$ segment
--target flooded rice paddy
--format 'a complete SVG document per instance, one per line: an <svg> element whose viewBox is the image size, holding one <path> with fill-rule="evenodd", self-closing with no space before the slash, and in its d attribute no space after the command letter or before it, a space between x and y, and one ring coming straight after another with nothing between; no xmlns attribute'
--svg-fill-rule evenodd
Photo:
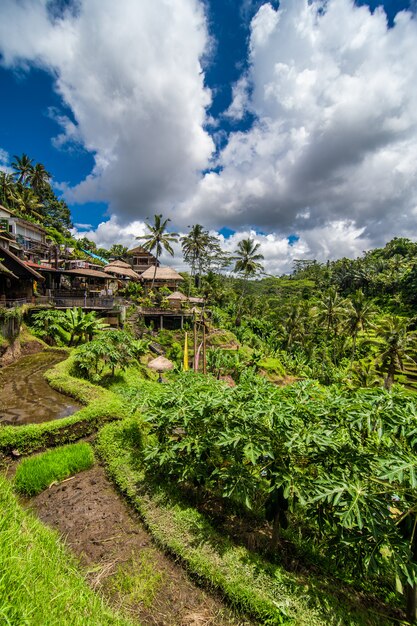
<svg viewBox="0 0 417 626"><path fill-rule="evenodd" d="M52 389L44 379L43 375L46 370L67 357L61 353L53 352L41 352L23 357L15 363L0 370L0 425L19 425L33 423L40 423L56 419L60 419L70 415L82 407L72 399Z"/></svg>

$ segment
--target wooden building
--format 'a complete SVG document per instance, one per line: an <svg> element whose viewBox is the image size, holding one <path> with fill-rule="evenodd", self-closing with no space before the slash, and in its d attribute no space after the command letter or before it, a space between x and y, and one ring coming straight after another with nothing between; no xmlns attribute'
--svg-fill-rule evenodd
<svg viewBox="0 0 417 626"><path fill-rule="evenodd" d="M160 264L159 262L153 254L147 251L141 246L137 246L127 252L126 260L134 271L140 275L150 267L159 266Z"/></svg>

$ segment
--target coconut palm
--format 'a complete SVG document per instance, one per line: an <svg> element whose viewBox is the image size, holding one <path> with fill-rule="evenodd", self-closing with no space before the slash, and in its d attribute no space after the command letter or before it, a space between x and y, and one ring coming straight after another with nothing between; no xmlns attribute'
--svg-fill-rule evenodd
<svg viewBox="0 0 417 626"><path fill-rule="evenodd" d="M204 230L200 224L196 224L190 228L188 235L181 237L181 242L184 258L184 259L191 267L191 274L193 277L198 276L198 283L200 282L200 278L202 267L203 258L208 246L210 238L208 231Z"/></svg>
<svg viewBox="0 0 417 626"><path fill-rule="evenodd" d="M27 176L27 179L32 189L39 195L48 184L52 176L48 173L43 164L38 163L33 167L32 167Z"/></svg>
<svg viewBox="0 0 417 626"><path fill-rule="evenodd" d="M151 286L151 290L153 289L155 280L159 257L160 257L164 248L172 257L174 253L170 243L176 243L178 239L178 233L167 233L167 225L170 220L169 218L163 220L162 214L156 214L154 217L154 224L145 223L150 233L135 238L139 240L144 240L143 247L147 251L151 252L155 255L156 259L155 269Z"/></svg>
<svg viewBox="0 0 417 626"><path fill-rule="evenodd" d="M338 326L344 317L345 318L348 312L348 304L346 300L340 297L336 289L333 287L326 292L318 303L314 311L318 321L320 323L326 328L326 340L329 338L331 330L335 336L336 334Z"/></svg>
<svg viewBox="0 0 417 626"><path fill-rule="evenodd" d="M259 261L264 259L263 255L259 253L260 243L255 243L254 239L250 238L239 241L237 250L235 250L235 264L234 271L242 276L244 280L242 291L237 307L236 318L236 324L240 326L240 312L244 297L247 280L256 276L256 274L263 270L263 266Z"/></svg>
<svg viewBox="0 0 417 626"><path fill-rule="evenodd" d="M234 259L236 260L234 271L242 275L244 279L247 279L254 276L263 270L263 266L259 261L263 260L265 257L257 252L260 247L260 243L255 243L254 239L249 238L240 241L236 250Z"/></svg>
<svg viewBox="0 0 417 626"><path fill-rule="evenodd" d="M27 154L23 153L21 157L14 155L14 160L11 165L15 171L15 175L18 183L23 184L28 178L32 170L32 159L29 158Z"/></svg>
<svg viewBox="0 0 417 626"><path fill-rule="evenodd" d="M404 362L409 361L413 362L417 344L417 338L415 333L408 331L408 321L398 316L393 315L383 319L375 329L375 338L368 340L369 343L376 347L377 351L376 358L381 363L382 369L386 374L384 381L384 387L390 391L395 378L395 373L397 369L404 370Z"/></svg>
<svg viewBox="0 0 417 626"><path fill-rule="evenodd" d="M375 312L372 302L368 301L360 288L355 293L350 300L347 310L347 326L353 341L353 346L351 360L353 362L355 355L357 338L359 331L363 331L368 324L370 319Z"/></svg>

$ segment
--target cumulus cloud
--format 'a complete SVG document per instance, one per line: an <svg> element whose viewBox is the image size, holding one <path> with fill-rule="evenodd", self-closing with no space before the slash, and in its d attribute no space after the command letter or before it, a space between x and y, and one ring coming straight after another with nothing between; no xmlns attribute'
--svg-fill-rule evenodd
<svg viewBox="0 0 417 626"><path fill-rule="evenodd" d="M207 166L214 147L211 137L204 129L206 110L211 100L210 91L205 87L201 60L207 52L210 43L202 4L197 0L163 0L159 2L138 2L134 0L79 0L63 10L61 3L44 0L3 0L0 4L0 49L3 65L9 68L38 66L54 74L56 89L72 113L73 118L54 109L50 114L62 125L62 131L53 143L57 148L68 142L78 142L95 155L95 166L92 172L73 189L66 188L66 196L69 202L104 201L109 202L109 213L118 215L122 223L160 211L169 211L174 204L188 195L198 179L199 172Z"/></svg>
<svg viewBox="0 0 417 626"><path fill-rule="evenodd" d="M183 206L189 220L210 220L210 225L226 224L231 227L256 226L261 230L288 234L295 233L309 240L312 246L317 232L315 252L320 256L322 241L326 238L329 254L341 252L335 244L348 233L340 230L340 224L349 224L349 242L354 237L354 249L360 251L368 245L380 245L395 234L413 235L417 205L417 58L414 52L417 39L417 21L411 13L399 13L392 28L388 28L386 16L381 8L372 13L367 6L358 7L350 0L281 0L279 9L265 3L252 20L248 71L234 87L235 98L227 114L239 119L249 110L257 119L249 131L232 133L219 158L218 170L205 174L197 194Z"/></svg>
<svg viewBox="0 0 417 626"><path fill-rule="evenodd" d="M255 119L250 129L231 133L225 142L222 118L214 120L206 116L212 95L204 85L203 56L211 49L202 0L163 0L157 3L104 0L78 0L68 10L46 0L2 0L0 7L0 49L3 65L12 68L35 64L54 74L57 89L71 113L53 110L51 114L63 128L54 143L59 148L69 142L80 144L95 155L95 169L73 189L61 185L69 202L108 201L111 219L85 235L106 247L116 242L134 246L134 236L144 232L143 219L160 211L173 219L173 227L184 230L186 225L198 222L209 228L231 227L239 231L223 245L234 249L239 239L259 231L271 234L255 236L261 243L267 271L274 274L289 270L293 258L315 258L322 260L342 255L355 256L371 246L382 245L394 235L414 237L417 208L417 20L411 12L400 12L390 28L383 10L356 6L352 0L281 0L279 5L250 0L242 1L242 16L257 11L251 22L247 68L233 89L233 101L224 115L230 120ZM208 172L215 146L215 139L222 147L212 170ZM288 235L298 235L298 240L290 246Z"/></svg>

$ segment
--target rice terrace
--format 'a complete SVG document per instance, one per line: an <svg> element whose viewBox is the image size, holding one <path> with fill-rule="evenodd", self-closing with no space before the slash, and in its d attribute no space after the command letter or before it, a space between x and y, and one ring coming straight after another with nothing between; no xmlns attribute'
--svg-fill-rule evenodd
<svg viewBox="0 0 417 626"><path fill-rule="evenodd" d="M412 0L174 0L150 3L139 0L3 0L0 4L0 294L0 626L410 626L417 621L417 12Z"/></svg>

